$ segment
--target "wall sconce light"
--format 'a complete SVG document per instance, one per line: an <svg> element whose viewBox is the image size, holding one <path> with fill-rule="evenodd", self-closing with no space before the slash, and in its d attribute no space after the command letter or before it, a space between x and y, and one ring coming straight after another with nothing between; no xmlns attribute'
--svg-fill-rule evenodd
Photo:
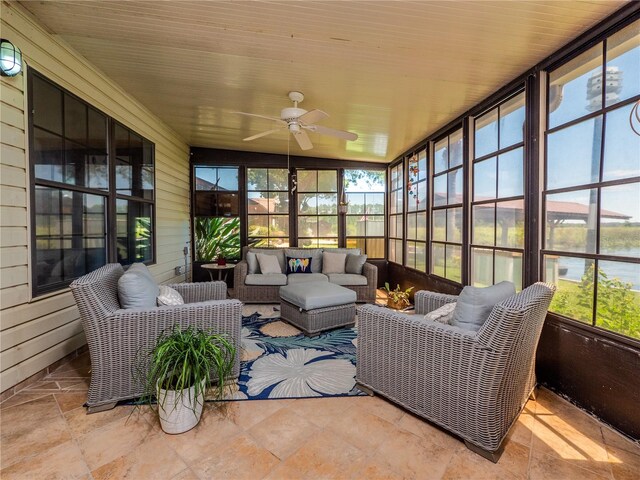
<svg viewBox="0 0 640 480"><path fill-rule="evenodd" d="M0 72L2 76L12 77L18 75L22 69L22 54L20 50L9 41L5 39L0 39Z"/></svg>

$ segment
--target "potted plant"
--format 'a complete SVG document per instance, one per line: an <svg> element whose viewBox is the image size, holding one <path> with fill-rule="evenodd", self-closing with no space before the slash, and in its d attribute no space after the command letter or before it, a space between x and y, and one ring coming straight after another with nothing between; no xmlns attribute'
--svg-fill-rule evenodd
<svg viewBox="0 0 640 480"><path fill-rule="evenodd" d="M141 356L146 368L145 397L149 399L155 395L162 430L167 433L174 434L186 432L197 425L201 416L207 389L214 383L211 391L212 399L217 400L223 398L225 381L231 373L235 356L235 348L225 335L216 334L190 326L183 330L177 325L173 329L162 332L152 347Z"/></svg>
<svg viewBox="0 0 640 480"><path fill-rule="evenodd" d="M405 290L401 289L399 283L394 290L391 290L388 282L385 282L385 286L382 290L386 291L388 296L387 301L387 307L398 310L404 309L410 305L409 296L410 292L413 290L413 286Z"/></svg>

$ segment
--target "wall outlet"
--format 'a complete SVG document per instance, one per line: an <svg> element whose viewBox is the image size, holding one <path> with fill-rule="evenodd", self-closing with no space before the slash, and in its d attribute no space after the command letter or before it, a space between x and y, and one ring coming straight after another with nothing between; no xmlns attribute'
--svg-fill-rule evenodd
<svg viewBox="0 0 640 480"><path fill-rule="evenodd" d="M176 276L179 275L184 275L185 271L185 267L183 266L176 266L174 270Z"/></svg>

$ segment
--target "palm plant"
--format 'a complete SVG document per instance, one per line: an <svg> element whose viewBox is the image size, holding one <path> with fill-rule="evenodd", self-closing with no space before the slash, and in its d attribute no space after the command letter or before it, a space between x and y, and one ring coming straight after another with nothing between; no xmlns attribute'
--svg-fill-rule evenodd
<svg viewBox="0 0 640 480"><path fill-rule="evenodd" d="M195 251L196 261L201 261L205 262L212 261L221 256L225 258L238 258L240 254L240 218L208 217L197 217L194 222L195 236Z"/></svg>

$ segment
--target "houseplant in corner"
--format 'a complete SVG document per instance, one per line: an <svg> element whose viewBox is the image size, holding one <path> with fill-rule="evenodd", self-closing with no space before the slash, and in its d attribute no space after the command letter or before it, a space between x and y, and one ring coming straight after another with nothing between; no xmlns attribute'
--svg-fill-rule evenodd
<svg viewBox="0 0 640 480"><path fill-rule="evenodd" d="M409 306L410 305L409 296L410 292L415 287L410 287L406 290L402 290L399 285L392 291L388 282L385 282L385 286L382 290L386 291L388 296L387 301L387 306L392 309L401 310Z"/></svg>
<svg viewBox="0 0 640 480"><path fill-rule="evenodd" d="M141 359L146 367L145 398L156 397L158 412L162 429L167 433L174 434L186 432L197 425L201 416L206 393L209 387L213 383L211 394L214 400L220 400L224 394L225 379L230 375L235 357L235 348L225 335L216 334L190 326L183 330L176 325L173 329L162 332L151 349L143 353Z"/></svg>

